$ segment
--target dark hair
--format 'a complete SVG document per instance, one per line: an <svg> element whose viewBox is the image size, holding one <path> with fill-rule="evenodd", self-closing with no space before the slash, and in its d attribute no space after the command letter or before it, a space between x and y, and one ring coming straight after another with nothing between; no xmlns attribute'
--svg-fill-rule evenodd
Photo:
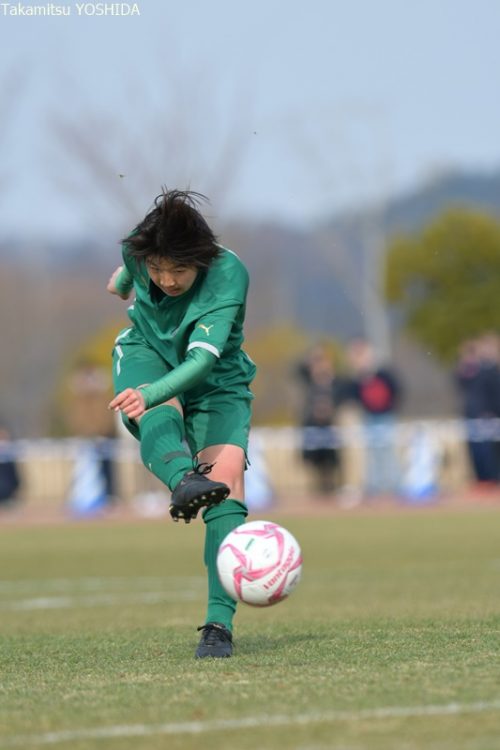
<svg viewBox="0 0 500 750"><path fill-rule="evenodd" d="M208 199L202 194L192 191L168 190L162 187L162 193L155 198L154 207L135 228L130 236L122 240L126 245L127 252L131 257L141 261L153 256L170 260L174 263L208 269L211 262L220 252L217 242L217 238L197 208L200 203Z"/></svg>

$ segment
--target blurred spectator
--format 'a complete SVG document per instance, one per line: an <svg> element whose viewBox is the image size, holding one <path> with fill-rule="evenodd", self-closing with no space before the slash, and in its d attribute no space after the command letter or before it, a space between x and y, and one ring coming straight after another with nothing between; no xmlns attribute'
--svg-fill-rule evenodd
<svg viewBox="0 0 500 750"><path fill-rule="evenodd" d="M466 340L460 347L454 377L462 399L462 412L466 422L467 445L475 478L478 483L486 488L495 486L500 478L500 458L498 429L500 413L500 342L497 334L489 332L474 339Z"/></svg>
<svg viewBox="0 0 500 750"><path fill-rule="evenodd" d="M373 347L366 339L359 338L351 341L348 347L348 359L350 370L350 376L344 388L343 397L353 401L359 406L365 434L365 462L364 495L399 494L401 482L401 471L396 449L395 418L401 399L401 387L398 377L391 367L378 365Z"/></svg>
<svg viewBox="0 0 500 750"><path fill-rule="evenodd" d="M107 370L91 362L81 361L72 374L69 383L72 400L71 410L68 414L68 423L72 433L84 439L80 459L76 462L70 493L70 506L74 509L85 509L85 512L99 511L114 504L117 498L116 491L114 452L114 416L107 407L111 391L110 377Z"/></svg>
<svg viewBox="0 0 500 750"><path fill-rule="evenodd" d="M15 504L20 484L20 478L15 457L14 448L9 430L4 426L0 426L0 509L10 507Z"/></svg>
<svg viewBox="0 0 500 750"><path fill-rule="evenodd" d="M315 473L317 491L324 495L330 494L338 485L337 477L339 469L339 455L334 428L338 381L336 377L333 357L325 345L317 344L309 353L307 357L297 368L297 374L304 388L304 402L302 420L302 456L304 461L312 467Z"/></svg>

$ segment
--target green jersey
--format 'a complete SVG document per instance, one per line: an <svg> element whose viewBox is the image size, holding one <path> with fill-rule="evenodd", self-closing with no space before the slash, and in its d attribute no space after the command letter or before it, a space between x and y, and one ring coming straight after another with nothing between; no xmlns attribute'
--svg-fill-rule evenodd
<svg viewBox="0 0 500 750"><path fill-rule="evenodd" d="M218 257L214 259L207 270L200 269L191 289L178 296L171 297L163 293L153 282L148 275L145 264L128 257L125 243L123 250L123 259L135 291L135 300L128 310L128 314L134 326L144 339L172 369L181 364L192 350L200 348L209 352L217 359L205 379L185 395L191 399L201 396L211 390L221 387L226 389L250 383L255 374L255 365L241 349L244 338L243 330L248 286L248 272L236 253L222 247Z"/></svg>

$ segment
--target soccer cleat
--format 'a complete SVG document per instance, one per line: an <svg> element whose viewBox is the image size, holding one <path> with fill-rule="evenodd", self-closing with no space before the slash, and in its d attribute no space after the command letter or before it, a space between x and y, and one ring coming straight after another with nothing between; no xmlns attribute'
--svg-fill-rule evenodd
<svg viewBox="0 0 500 750"><path fill-rule="evenodd" d="M232 656L232 634L225 626L219 623L211 622L196 629L203 632L195 654L195 658L204 658L208 657L219 658L226 658Z"/></svg>
<svg viewBox="0 0 500 750"><path fill-rule="evenodd" d="M211 471L213 465L207 464L199 464L192 472L186 473L173 491L169 508L170 514L174 521L181 519L188 523L195 518L202 507L209 507L219 504L229 495L230 489L225 483L208 480L205 475Z"/></svg>

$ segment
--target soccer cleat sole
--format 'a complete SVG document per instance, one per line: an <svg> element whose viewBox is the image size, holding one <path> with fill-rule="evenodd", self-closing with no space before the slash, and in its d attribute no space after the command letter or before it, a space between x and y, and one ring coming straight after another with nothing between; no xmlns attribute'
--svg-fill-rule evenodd
<svg viewBox="0 0 500 750"><path fill-rule="evenodd" d="M219 504L227 498L230 492L229 488L221 488L219 489L214 489L209 492L202 494L198 497L193 498L189 503L181 507L176 506L172 503L169 508L170 515L175 522L183 519L185 523L189 523L192 519L197 517L199 510L204 507L211 507Z"/></svg>

